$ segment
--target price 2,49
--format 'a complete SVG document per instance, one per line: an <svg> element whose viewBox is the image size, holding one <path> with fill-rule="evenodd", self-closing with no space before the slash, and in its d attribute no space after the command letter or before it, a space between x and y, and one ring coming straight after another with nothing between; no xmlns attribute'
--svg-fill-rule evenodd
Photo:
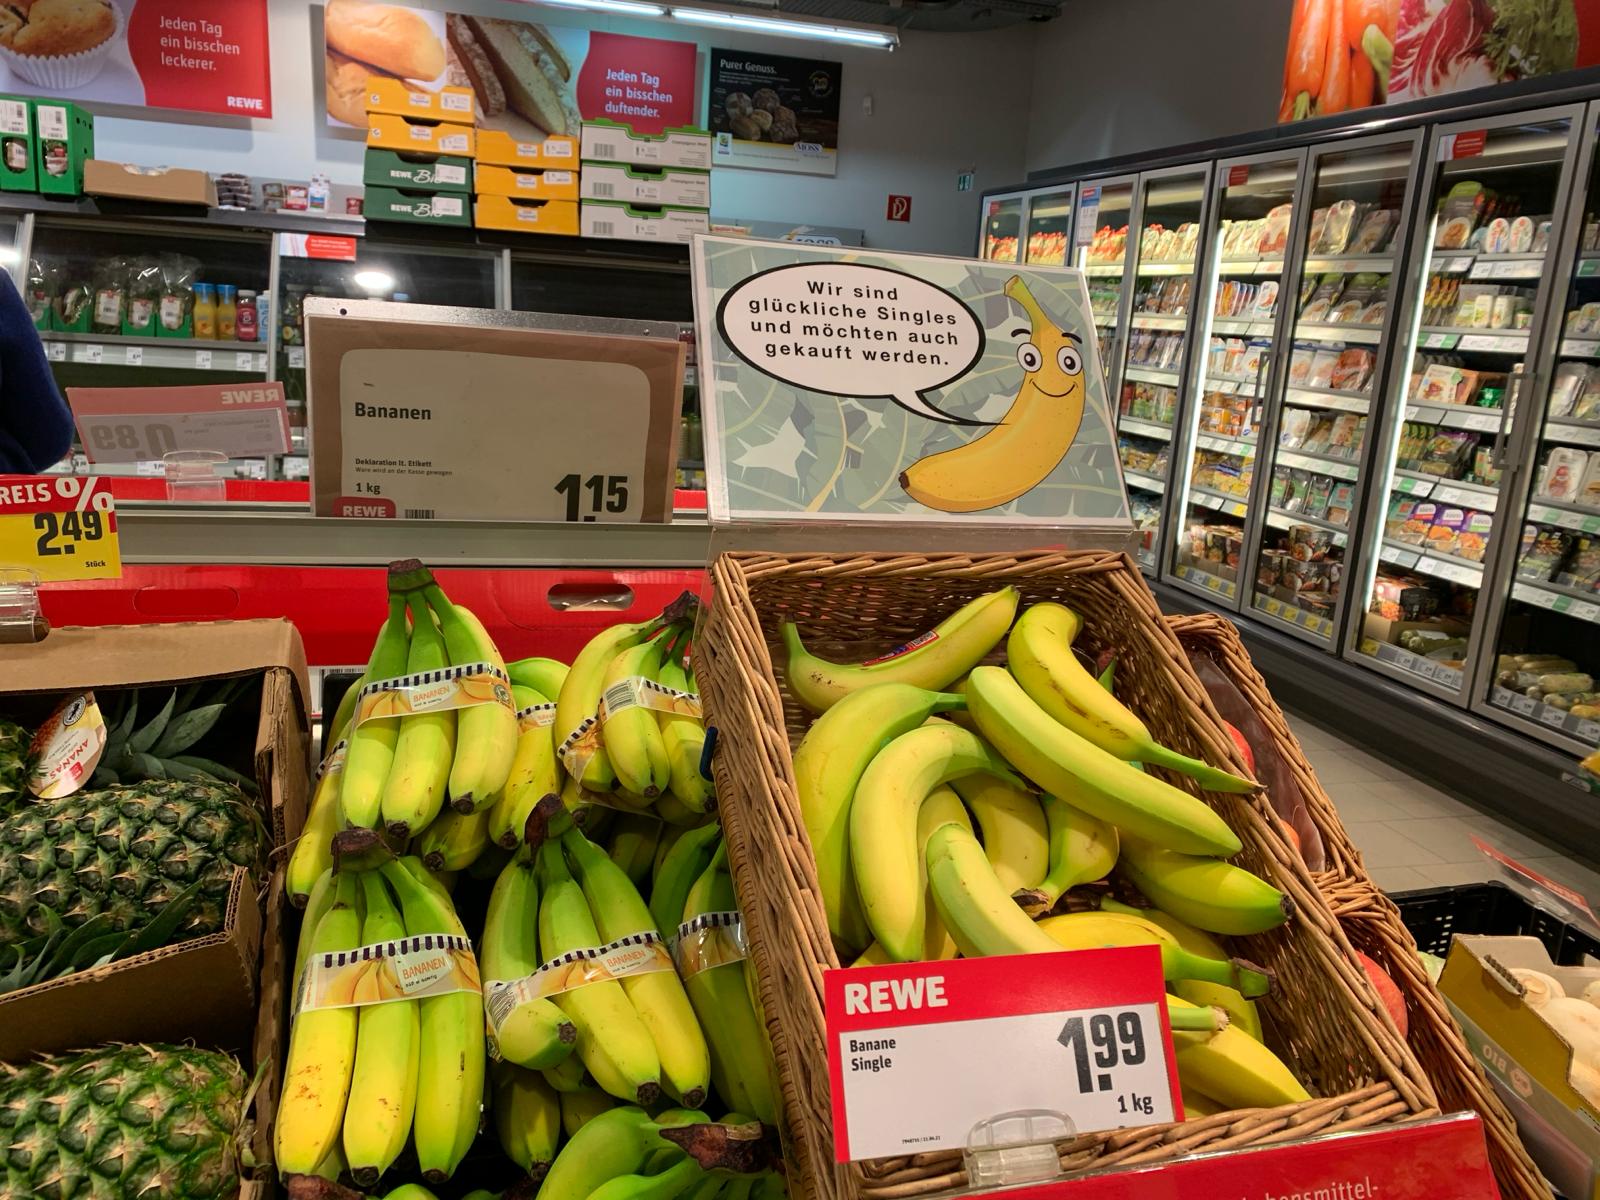
<svg viewBox="0 0 1600 1200"><path fill-rule="evenodd" d="M626 511L629 499L628 477L624 475L603 476L598 474L583 478L577 473L565 475L552 489L564 497L566 504L565 520L571 522L593 522L599 513L622 513ZM589 494L588 513L582 512L585 489Z"/></svg>
<svg viewBox="0 0 1600 1200"><path fill-rule="evenodd" d="M1056 1040L1073 1054L1080 1094L1110 1090L1115 1086L1111 1071L1119 1067L1134 1067L1144 1062L1146 1055L1144 1032L1138 1012L1127 1011L1116 1014L1097 1013L1086 1021L1080 1015L1068 1018Z"/></svg>
<svg viewBox="0 0 1600 1200"><path fill-rule="evenodd" d="M99 541L105 534L104 518L100 512L90 510L81 512L73 511L61 513L44 511L34 514L33 525L39 536L36 542L36 551L40 558L76 554L76 543L80 541Z"/></svg>

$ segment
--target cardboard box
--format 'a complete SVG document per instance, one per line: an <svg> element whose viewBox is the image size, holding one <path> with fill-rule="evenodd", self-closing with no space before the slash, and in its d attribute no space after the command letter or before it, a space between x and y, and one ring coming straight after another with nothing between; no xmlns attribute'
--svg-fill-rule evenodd
<svg viewBox="0 0 1600 1200"><path fill-rule="evenodd" d="M404 190L387 187L368 187L365 193L364 214L367 220L391 221L442 226L471 226L470 196L456 193L447 194L420 190Z"/></svg>
<svg viewBox="0 0 1600 1200"><path fill-rule="evenodd" d="M586 163L581 170L580 197L586 200L610 200L639 205L661 205L702 209L710 209L710 172L670 168L655 170L612 164Z"/></svg>
<svg viewBox="0 0 1600 1200"><path fill-rule="evenodd" d="M473 126L464 124L414 121L397 115L373 114L369 119L367 146L400 151L464 156L475 157L476 132Z"/></svg>
<svg viewBox="0 0 1600 1200"><path fill-rule="evenodd" d="M0 191L33 192L38 191L38 166L32 102L25 98L0 95Z"/></svg>
<svg viewBox="0 0 1600 1200"><path fill-rule="evenodd" d="M578 139L563 135L551 135L539 142L521 141L506 131L483 129L478 133L476 158L480 165L494 165L533 169L564 168L577 170L579 159Z"/></svg>
<svg viewBox="0 0 1600 1200"><path fill-rule="evenodd" d="M80 195L84 192L84 165L94 155L94 119L88 112L69 102L52 100L32 101L38 189L43 194Z"/></svg>
<svg viewBox="0 0 1600 1200"><path fill-rule="evenodd" d="M571 169L528 171L498 166L480 166L477 175L477 192L479 196L496 196L535 200L575 201L579 199L579 173Z"/></svg>
<svg viewBox="0 0 1600 1200"><path fill-rule="evenodd" d="M474 187L473 160L462 156L433 155L368 148L365 156L364 184L395 188L428 190L436 192L471 193Z"/></svg>
<svg viewBox="0 0 1600 1200"><path fill-rule="evenodd" d="M446 86L434 91L411 87L404 80L375 75L368 77L365 96L365 108L369 114L389 114L461 124L475 124L477 116L473 90L466 87Z"/></svg>
<svg viewBox="0 0 1600 1200"><path fill-rule="evenodd" d="M709 219L706 210L668 207L652 209L605 201L583 201L581 205L581 236L688 244L696 233L709 233Z"/></svg>
<svg viewBox="0 0 1600 1200"><path fill-rule="evenodd" d="M91 195L165 203L214 207L217 202L216 184L206 171L178 168L155 168L91 159L84 166L83 191Z"/></svg>
<svg viewBox="0 0 1600 1200"><path fill-rule="evenodd" d="M536 201L497 195L481 195L477 200L474 223L479 228L568 236L576 236L579 232L579 206L576 200L558 200Z"/></svg>
<svg viewBox="0 0 1600 1200"><path fill-rule="evenodd" d="M1600 1110L1593 1096L1584 1096L1568 1080L1574 1049L1527 1003L1525 990L1509 969L1530 968L1554 977L1571 997L1581 996L1586 984L1600 978L1600 967L1556 967L1538 937L1456 936L1438 985L1488 1076L1515 1119L1528 1153L1559 1192L1573 1200L1600 1200Z"/></svg>
<svg viewBox="0 0 1600 1200"><path fill-rule="evenodd" d="M1363 636L1377 641L1398 644L1402 634L1413 631L1424 631L1444 633L1452 637L1466 636L1469 630L1469 624L1456 618L1440 617L1409 621L1388 619L1370 611L1363 614Z"/></svg>
<svg viewBox="0 0 1600 1200"><path fill-rule="evenodd" d="M709 131L693 127L668 128L657 134L646 135L634 132L627 124L603 120L584 122L582 129L581 160L644 166L654 169L673 167L709 170L711 163L711 136Z"/></svg>

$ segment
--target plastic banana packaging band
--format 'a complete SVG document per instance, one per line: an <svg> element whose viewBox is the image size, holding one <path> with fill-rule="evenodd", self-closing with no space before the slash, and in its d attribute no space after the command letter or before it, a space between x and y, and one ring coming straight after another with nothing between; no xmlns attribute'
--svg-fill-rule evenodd
<svg viewBox="0 0 1600 1200"><path fill-rule="evenodd" d="M591 984L673 969L672 957L663 938L652 929L623 937L604 946L574 950L545 964L529 975L513 981L491 980L485 987L485 1007L492 1033L496 1035L507 1019L519 1006L538 998L547 998Z"/></svg>
<svg viewBox="0 0 1600 1200"><path fill-rule="evenodd" d="M558 748L558 757L569 776L575 779L582 779L587 765L600 748L601 734L601 721L599 716L592 716L583 720L562 743Z"/></svg>
<svg viewBox="0 0 1600 1200"><path fill-rule="evenodd" d="M398 718L415 714L465 708L495 702L514 709L509 678L504 671L487 662L477 662L379 680L366 685L359 694L352 720L352 730L367 720Z"/></svg>
<svg viewBox="0 0 1600 1200"><path fill-rule="evenodd" d="M524 733L540 727L547 727L553 724L556 716L557 703L552 702L524 707L516 713L519 733Z"/></svg>
<svg viewBox="0 0 1600 1200"><path fill-rule="evenodd" d="M441 996L461 992L481 993L480 975L470 940L457 935L425 934L363 946L356 949L315 955L307 963L294 1012L365 1006Z"/></svg>
<svg viewBox="0 0 1600 1200"><path fill-rule="evenodd" d="M703 715L699 695L669 688L642 676L633 676L614 683L604 691L600 704L598 718L602 724L613 714L635 706L698 719Z"/></svg>
<svg viewBox="0 0 1600 1200"><path fill-rule="evenodd" d="M339 773L343 771L348 745L348 739L341 739L329 752L317 768L313 782L319 781L327 774Z"/></svg>
<svg viewBox="0 0 1600 1200"><path fill-rule="evenodd" d="M748 946L741 913L736 910L702 914L680 925L673 943L673 953L681 979L687 980L701 972L742 961L748 957Z"/></svg>

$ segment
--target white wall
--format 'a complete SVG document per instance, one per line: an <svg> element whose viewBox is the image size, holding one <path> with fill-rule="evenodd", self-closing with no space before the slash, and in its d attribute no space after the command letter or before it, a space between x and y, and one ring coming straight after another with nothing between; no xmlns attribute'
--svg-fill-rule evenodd
<svg viewBox="0 0 1600 1200"><path fill-rule="evenodd" d="M1067 0L1062 17L1036 29L1037 41L1026 157L1028 172L1266 128L1275 124L1292 6L1290 0L1124 0L1112 4Z"/></svg>
<svg viewBox="0 0 1600 1200"><path fill-rule="evenodd" d="M759 171L718 169L713 180L714 211L717 215L864 228L870 245L958 254L970 253L975 240L979 190L1022 177L1035 26L971 35L907 33L895 53L714 33L666 22L620 21L495 0L412 0L415 6L539 20L721 46L839 59L845 63L838 176L828 179ZM297 0L270 0L274 115L269 121L222 117L203 125L100 115L96 123L99 156L152 165L191 165L215 172L238 171L271 178L304 179L320 169L337 183L359 183L363 145L348 131L332 132L323 124L320 7ZM912 219L908 224L885 221L889 193L912 195ZM976 169L975 191L956 192L957 173ZM862 111L865 98L871 97L872 114Z"/></svg>

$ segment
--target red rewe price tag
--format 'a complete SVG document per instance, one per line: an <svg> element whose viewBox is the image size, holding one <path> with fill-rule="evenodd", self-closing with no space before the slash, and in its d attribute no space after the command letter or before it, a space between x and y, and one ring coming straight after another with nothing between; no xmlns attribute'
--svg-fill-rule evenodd
<svg viewBox="0 0 1600 1200"><path fill-rule="evenodd" d="M824 973L825 1000L836 1158L841 1162L964 1147L975 1124L1016 1110L1043 1109L1065 1114L1081 1132L1170 1122L1182 1112L1159 950L1150 946L838 969Z"/></svg>

